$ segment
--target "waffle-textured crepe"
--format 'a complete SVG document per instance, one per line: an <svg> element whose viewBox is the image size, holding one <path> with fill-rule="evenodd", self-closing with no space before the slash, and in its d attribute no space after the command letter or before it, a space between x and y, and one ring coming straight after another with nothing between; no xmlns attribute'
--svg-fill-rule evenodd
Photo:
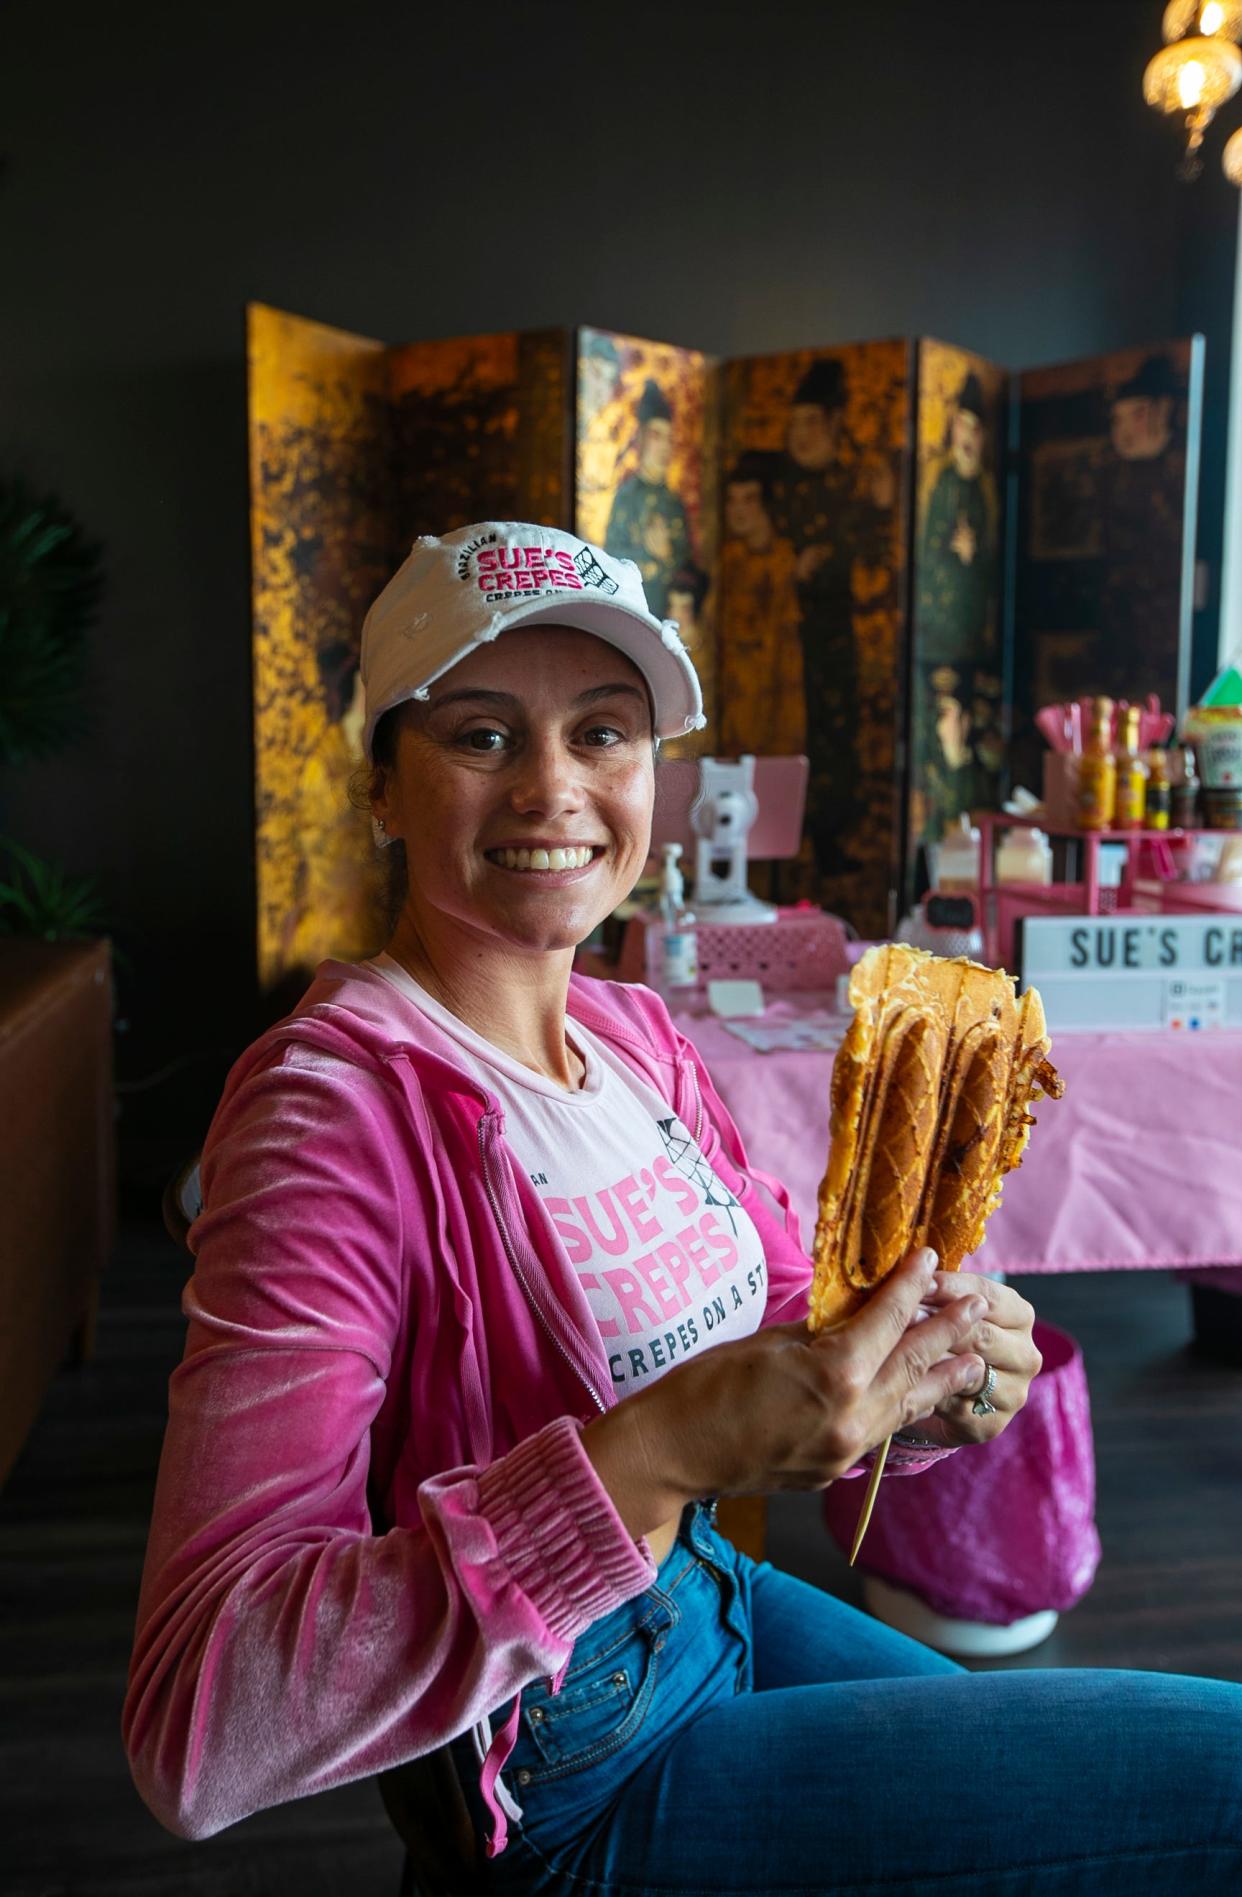
<svg viewBox="0 0 1242 1897"><path fill-rule="evenodd" d="M852 971L849 994L855 1013L833 1069L829 1157L819 1197L809 1327L817 1332L849 1317L910 1249L925 1243L935 1247L944 1269L954 1270L982 1242L987 1219L1000 1201L1002 1177L1019 1164L1033 1122L1029 1105L1042 1094L1059 1099L1064 1086L1052 1063L1042 1004L1034 990L1017 999L1012 977L967 960L938 958L900 943L869 950Z"/></svg>

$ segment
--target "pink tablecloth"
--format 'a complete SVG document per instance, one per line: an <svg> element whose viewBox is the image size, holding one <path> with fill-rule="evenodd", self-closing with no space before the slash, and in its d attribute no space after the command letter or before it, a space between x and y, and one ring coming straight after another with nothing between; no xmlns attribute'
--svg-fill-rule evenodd
<svg viewBox="0 0 1242 1897"><path fill-rule="evenodd" d="M1062 1035L1052 1055L1066 1082L1065 1099L1036 1105L1037 1127L1023 1165L1006 1181L1004 1201L990 1223L980 1266L1009 1273L1242 1265L1242 1031L1192 1035L1159 1032ZM832 1055L826 1052L754 1052L709 1016L682 1012L676 1021L699 1049L757 1164L785 1180L809 1243L827 1147L828 1094ZM772 1020L822 996L776 1001L764 1019ZM1242 1289L1242 1269L1213 1277L1222 1286Z"/></svg>

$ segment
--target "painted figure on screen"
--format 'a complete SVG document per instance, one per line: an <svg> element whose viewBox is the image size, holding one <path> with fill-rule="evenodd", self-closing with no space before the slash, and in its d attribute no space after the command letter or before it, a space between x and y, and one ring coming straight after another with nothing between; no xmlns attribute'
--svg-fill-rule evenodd
<svg viewBox="0 0 1242 1897"><path fill-rule="evenodd" d="M652 611L679 621L686 644L692 644L709 720L709 729L667 742L668 755L696 755L718 743L715 721L717 566L717 405L713 365L702 353L615 332L584 328L577 331L576 449L573 516L577 532L638 565Z"/></svg>
<svg viewBox="0 0 1242 1897"><path fill-rule="evenodd" d="M691 546L685 506L667 482L674 448L673 409L655 380L648 378L638 405L638 467L620 483L611 511L604 544L608 552L635 561L642 574L644 589L653 614L666 616L668 587L673 574L689 557Z"/></svg>
<svg viewBox="0 0 1242 1897"><path fill-rule="evenodd" d="M889 341L749 358L725 368L721 447L725 476L720 612L721 748L807 756L810 767L802 849L796 861L781 864L776 892L783 901L810 900L846 917L864 934L880 934L891 926L890 897L897 871L899 812L893 799L903 686L904 491L899 478L910 437L911 360L908 344Z"/></svg>
<svg viewBox="0 0 1242 1897"><path fill-rule="evenodd" d="M793 548L806 705L806 748L810 763L807 822L818 870L826 876L846 874L859 866L847 843L861 816L857 753L859 717L857 652L853 617L855 561L883 564L884 508L892 505L892 474L886 465L868 472L866 484L860 484L859 470L841 455L847 389L844 363L836 357L814 360L795 389L786 424L786 453L774 490L776 530Z"/></svg>
<svg viewBox="0 0 1242 1897"><path fill-rule="evenodd" d="M724 510L725 538L722 550L723 585L731 616L731 633L720 656L720 690L726 749L752 750L759 755L799 755L806 747L805 697L795 554L790 540L776 532L773 513L781 456L752 449L742 454L725 477Z"/></svg>
<svg viewBox="0 0 1242 1897"><path fill-rule="evenodd" d="M993 467L999 450L998 419L1003 400L1001 374L995 367L950 346L927 342L920 353L919 512L916 541L914 639L912 668L910 842L936 842L964 811L996 803L1004 753L998 618L1000 587L999 497Z"/></svg>
<svg viewBox="0 0 1242 1897"><path fill-rule="evenodd" d="M1100 693L1138 703L1154 692L1169 711L1177 711L1188 685L1193 545L1192 475L1199 422L1203 341L1195 338L1031 372L1021 380L1022 417L1021 520L1016 581L1014 767L1029 781L1042 765L1042 747L1031 720L1038 705Z"/></svg>
<svg viewBox="0 0 1242 1897"><path fill-rule="evenodd" d="M985 414L980 378L971 371L964 380L953 410L947 456L930 495L923 531L919 575L919 618L924 658L932 662L956 658L964 644L976 649L985 642L989 607L996 577L995 492L984 492Z"/></svg>
<svg viewBox="0 0 1242 1897"><path fill-rule="evenodd" d="M704 570L692 562L685 562L670 578L666 598L666 616L677 623L682 641L693 653L702 643L704 634L703 623L703 611L709 586L709 577Z"/></svg>
<svg viewBox="0 0 1242 1897"><path fill-rule="evenodd" d="M1185 500L1185 455L1173 440L1173 414L1178 385L1167 355L1151 355L1114 390L1109 407L1109 451L1101 457L1099 480L1103 562L1100 620L1105 649L1111 656L1113 695L1135 696L1134 676L1151 677L1167 667L1176 646L1176 590L1179 586Z"/></svg>

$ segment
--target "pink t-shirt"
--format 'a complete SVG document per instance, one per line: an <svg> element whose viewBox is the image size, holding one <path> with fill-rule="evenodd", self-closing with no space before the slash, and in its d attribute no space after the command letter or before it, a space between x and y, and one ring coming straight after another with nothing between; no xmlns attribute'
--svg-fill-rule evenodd
<svg viewBox="0 0 1242 1897"><path fill-rule="evenodd" d="M615 1053L576 1021L567 1021L567 1036L587 1069L582 1087L568 1091L498 1049L437 1002L393 958L382 954L370 964L458 1044L463 1068L499 1098L505 1115L505 1138L539 1193L570 1258L600 1330L618 1394L627 1393L710 1345L752 1334L760 1327L766 1300L766 1272L761 1242L749 1215L708 1163L672 1108Z"/></svg>

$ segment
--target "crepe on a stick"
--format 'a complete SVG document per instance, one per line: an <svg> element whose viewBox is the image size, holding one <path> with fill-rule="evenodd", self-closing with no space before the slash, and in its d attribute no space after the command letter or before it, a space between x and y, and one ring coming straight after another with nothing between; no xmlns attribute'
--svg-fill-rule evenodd
<svg viewBox="0 0 1242 1897"><path fill-rule="evenodd" d="M819 1194L809 1325L813 1333L834 1327L853 1315L912 1247L931 1245L945 1270L954 1270L982 1243L988 1219L999 1203L1004 1175L1020 1164L1033 1120L1029 1107L1041 1095L1059 1099L1064 1085L1048 1058L1050 1047L1042 1005L1034 989L1017 998L1012 977L963 958L943 959L898 943L870 949L852 971L848 994L855 1013L832 1072L829 1160ZM860 1516L851 1565L861 1544L888 1449L887 1440L879 1453Z"/></svg>

